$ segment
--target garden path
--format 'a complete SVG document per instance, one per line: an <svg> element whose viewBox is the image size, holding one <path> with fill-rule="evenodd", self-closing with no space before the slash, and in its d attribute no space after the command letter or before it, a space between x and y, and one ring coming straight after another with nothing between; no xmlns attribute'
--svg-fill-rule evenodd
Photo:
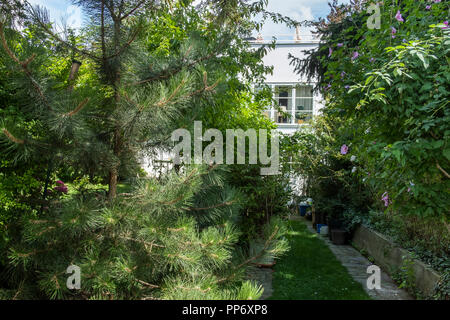
<svg viewBox="0 0 450 320"><path fill-rule="evenodd" d="M332 243L328 237L320 236L320 237L327 245L336 257L348 271L351 277L362 285L364 289L371 298L377 300L411 300L413 299L405 290L398 288L392 279L381 269L381 289L377 290L378 289L369 290L367 287L366 282L369 275L366 271L368 266L373 264L353 247L349 245L336 245ZM309 231L313 233L317 232L313 228L311 221L299 216L295 216L291 215L289 219L301 221L306 224Z"/></svg>

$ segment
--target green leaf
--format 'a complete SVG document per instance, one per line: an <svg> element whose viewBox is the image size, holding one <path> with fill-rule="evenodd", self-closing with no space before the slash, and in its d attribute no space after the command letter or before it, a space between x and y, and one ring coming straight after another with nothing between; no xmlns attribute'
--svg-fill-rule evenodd
<svg viewBox="0 0 450 320"><path fill-rule="evenodd" d="M443 150L443 154L449 161L450 159L450 148L447 148Z"/></svg>

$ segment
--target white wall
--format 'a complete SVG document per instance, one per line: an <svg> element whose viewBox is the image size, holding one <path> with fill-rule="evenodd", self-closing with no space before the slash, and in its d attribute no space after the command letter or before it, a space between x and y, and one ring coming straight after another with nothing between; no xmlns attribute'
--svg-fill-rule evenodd
<svg viewBox="0 0 450 320"><path fill-rule="evenodd" d="M315 40L303 41L298 42L292 41L277 43L275 49L269 51L263 59L264 64L267 66L273 66L273 73L266 75L266 84L285 84L308 83L306 77L302 77L294 72L294 65L290 65L289 53L298 58L303 59L307 57L304 52L318 47L319 41ZM322 107L323 109L323 100L320 94L314 92L313 101L313 115L315 116L319 114ZM298 130L299 125L291 124L282 124L277 127L279 131L287 134L291 134ZM263 44L256 42L252 43L252 47L256 48L261 46ZM315 85L315 81L308 84Z"/></svg>
<svg viewBox="0 0 450 320"><path fill-rule="evenodd" d="M265 66L274 66L273 74L266 75L266 82L271 83L282 83L305 82L307 80L294 73L294 66L289 65L290 61L288 58L290 52L294 56L303 59L306 55L301 51L313 49L319 45L315 43L285 43L277 44L275 49L268 52L268 53L263 59ZM256 48L260 44L253 44Z"/></svg>

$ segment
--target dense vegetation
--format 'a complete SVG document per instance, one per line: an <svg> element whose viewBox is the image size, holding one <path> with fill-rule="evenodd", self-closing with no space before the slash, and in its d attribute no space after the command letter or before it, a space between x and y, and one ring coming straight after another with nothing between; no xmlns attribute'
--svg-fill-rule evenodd
<svg viewBox="0 0 450 320"><path fill-rule="evenodd" d="M192 131L194 120L202 120L205 128L274 128L260 112L267 97L249 94L250 83L261 82L267 69L260 59L270 48L266 47L253 51L243 39L262 26L251 19L256 15L292 24L290 20L266 11L267 1L205 1L195 7L191 1L119 1L86 0L72 1L83 9L90 22L80 30L56 31L44 9L13 0L2 2L0 28L1 160L0 187L1 297L19 299L258 299L262 289L246 280L246 271L259 261L278 256L287 250L282 221L274 215L282 213L288 198L285 177L260 177L259 165L242 165L231 168L215 165L183 165L159 177L146 177L139 164L142 157L171 147L170 135L174 129L185 128ZM70 290L65 286L69 264L81 267L82 290Z"/></svg>
<svg viewBox="0 0 450 320"><path fill-rule="evenodd" d="M354 1L348 5L331 4L332 11L328 18L316 24L323 42L304 62L292 56L292 62L298 72L310 77L319 77L318 88L326 98L326 107L322 118L317 121L312 132L300 132L293 137L292 152L295 156L299 150L296 171L308 179L308 195L314 199L318 212L341 219L349 230L358 223L365 223L391 236L401 245L411 250L436 269L444 273L444 280L436 296L449 298L450 289L447 275L450 265L450 195L450 147L449 143L450 125L449 97L450 69L450 32L448 22L449 3L444 1L389 0L377 3L380 10L380 28L369 28L368 1Z"/></svg>

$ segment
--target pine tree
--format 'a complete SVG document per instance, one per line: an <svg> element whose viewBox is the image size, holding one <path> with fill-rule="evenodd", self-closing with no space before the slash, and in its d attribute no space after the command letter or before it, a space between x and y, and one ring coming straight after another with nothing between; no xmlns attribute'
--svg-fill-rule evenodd
<svg viewBox="0 0 450 320"><path fill-rule="evenodd" d="M69 36L61 37L52 27L45 10L28 6L32 24L46 35L46 41L58 43L58 50L66 50L74 59L68 80L59 84L41 68L49 57L37 55L30 50L16 51L8 38L13 32L4 20L0 24L0 38L3 49L12 63L14 82L23 98L24 106L39 123L44 134L37 136L12 123L2 122L2 143L19 159L47 158L49 171L60 163L83 167L85 171L108 175L109 197L77 197L53 202L38 217L24 220L22 238L13 244L8 255L10 262L7 277L10 289L1 293L8 298L143 299L209 299L258 298L262 291L244 279L249 266L281 254L286 250L281 223L274 219L264 229L264 239L248 247L242 245L238 228L240 196L238 191L228 186L221 166L187 166L158 180L142 179L134 192L127 196L116 197L120 168L135 163L141 152L164 146L173 129L192 121L206 103L210 102L219 84L220 71L206 72L225 63L217 58L228 46L231 53L239 48L232 43L242 43L241 35L255 26L246 20L251 15L262 11L263 0L256 6L245 1L225 2L207 2L198 8L193 8L188 1L164 1L79 0L73 2L83 7L91 22L82 41ZM192 30L189 39L174 39L168 55L148 50L145 39L149 27L171 14L196 16L199 29L209 27L207 35ZM82 274L82 287L80 291L67 289L65 271L70 264L80 266ZM93 67L95 88L79 84L77 77L80 62Z"/></svg>
<svg viewBox="0 0 450 320"><path fill-rule="evenodd" d="M74 199L63 202L41 217L27 221L24 228L23 241L10 250L11 268L8 277L12 283L19 283L17 290L8 293L20 298L83 299L230 299L234 298L257 299L261 293L261 289L243 279L248 266L265 260L268 256L277 257L286 250L286 242L282 238L284 232L275 220L265 228L266 241L259 247L253 247L253 253L238 249L239 231L233 222L237 215L239 204L236 200L236 190L222 189L221 167L187 167L184 174L173 173L162 182L155 179L144 180L130 198L115 202L115 206L106 206L99 201ZM81 267L81 291L67 289L65 271L70 264ZM205 194L208 189L216 189L214 193L220 201L209 207L195 207ZM198 218L199 214L208 216L208 222Z"/></svg>

